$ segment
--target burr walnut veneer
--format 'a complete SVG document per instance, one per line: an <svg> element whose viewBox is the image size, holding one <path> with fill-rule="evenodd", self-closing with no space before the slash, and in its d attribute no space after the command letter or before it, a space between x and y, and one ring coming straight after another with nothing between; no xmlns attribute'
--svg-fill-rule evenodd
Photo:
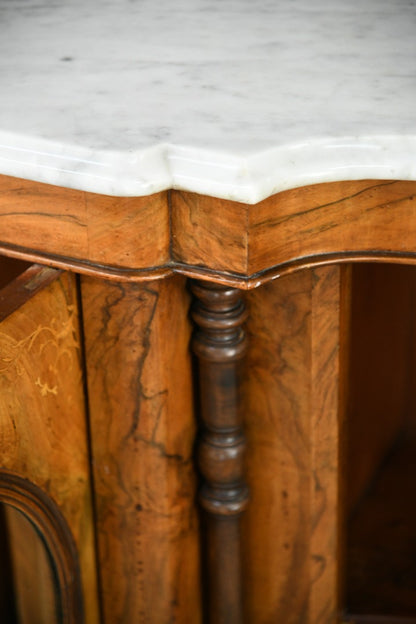
<svg viewBox="0 0 416 624"><path fill-rule="evenodd" d="M349 523L383 460L404 430L413 432L415 303L416 281L411 265L416 264L416 182L365 180L329 183L288 190L251 205L174 190L139 198L102 196L4 176L0 178L0 250L3 257L0 302L0 516L3 574L26 578L51 565L54 590L39 589L47 613L55 614L57 622L101 624L221 624L335 624L342 621L369 622L416 621L415 602L401 612L380 612L372 605L354 617L348 611L360 609L352 560L359 541ZM22 624L34 624L31 592L17 579L0 593L1 609ZM41 536L48 554L45 561L35 548L20 549L19 544L30 542L26 525L14 519L12 509L22 513Z"/></svg>

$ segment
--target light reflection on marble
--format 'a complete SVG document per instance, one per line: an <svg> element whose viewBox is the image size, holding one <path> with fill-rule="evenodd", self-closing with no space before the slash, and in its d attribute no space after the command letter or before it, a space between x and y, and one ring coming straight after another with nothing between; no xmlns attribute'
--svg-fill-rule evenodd
<svg viewBox="0 0 416 624"><path fill-rule="evenodd" d="M350 179L416 179L416 1L410 0L270 0L178 0L174 3L164 0L0 0L0 173L96 192L117 195L144 195L172 187L253 203L283 189L319 182Z"/></svg>

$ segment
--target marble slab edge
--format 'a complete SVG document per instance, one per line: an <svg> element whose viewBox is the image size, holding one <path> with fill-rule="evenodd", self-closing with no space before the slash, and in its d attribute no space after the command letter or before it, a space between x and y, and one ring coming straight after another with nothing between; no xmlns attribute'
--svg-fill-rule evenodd
<svg viewBox="0 0 416 624"><path fill-rule="evenodd" d="M237 154L165 143L136 151L98 150L82 146L62 144L40 139L3 132L0 136L0 174L105 195L124 197L139 197L170 189L183 190L249 204L254 204L281 191L313 184L350 180L375 179L416 180L416 135L402 136L383 135L373 136L316 138L301 142L273 147L248 154Z"/></svg>

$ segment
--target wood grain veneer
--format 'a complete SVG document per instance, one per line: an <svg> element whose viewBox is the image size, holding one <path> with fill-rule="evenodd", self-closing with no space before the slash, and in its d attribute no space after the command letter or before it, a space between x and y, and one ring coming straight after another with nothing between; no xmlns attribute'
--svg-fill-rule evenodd
<svg viewBox="0 0 416 624"><path fill-rule="evenodd" d="M177 277L148 285L107 283L88 277L82 278L82 291L92 443L92 458L94 467L100 566L105 624L180 622L184 624L199 624L201 617L199 550L199 530L196 509L196 490L193 454L195 431L189 347L190 325L188 317L189 298L183 277Z"/></svg>
<svg viewBox="0 0 416 624"><path fill-rule="evenodd" d="M0 251L6 255L29 261L41 261L50 265L117 280L138 281L160 278L174 272L197 278L220 281L243 289L252 288L276 276L314 265L365 260L416 263L414 243L416 232L416 182L362 180L329 183L288 190L251 205L174 190L140 198L127 198L102 196L4 176L0 176Z"/></svg>
<svg viewBox="0 0 416 624"><path fill-rule="evenodd" d="M35 379L36 361L22 381L16 371L4 381L2 423L4 470L20 474L29 469L36 485L56 502L73 533L83 574L87 624L97 621L96 578L84 390L87 390L103 624L176 622L197 624L206 617L201 585L206 581L200 555L201 530L196 505L194 386L196 386L190 354L189 296L184 275L215 283L204 287L200 282L197 295L204 313L194 313L199 330L193 348L203 362L200 386L207 438L200 444L201 466L207 485L201 496L205 506L244 487L240 416L236 419L240 377L225 356L229 347L225 337L221 374L211 342L220 335L207 325L234 312L226 306L214 312L221 296L213 302L201 296L201 292L224 293L228 286L251 290L247 296L249 342L246 364L241 377L247 451L247 480L252 497L241 526L243 607L235 608L232 622L243 619L252 624L281 621L286 624L337 624L344 605L343 587L345 513L365 488L375 463L397 431L397 419L387 411L384 434L376 435L368 456L350 469L357 490L344 503L346 464L345 408L348 396L360 403L361 391L349 393L348 361L361 362L360 349L349 352L350 330L356 331L354 300L365 272L352 270L349 262L416 263L416 183L371 180L320 184L286 191L252 206L174 190L145 198L110 198L3 177L0 180L0 252L26 262L34 259L81 273L82 325L85 345L86 389L82 388L75 283L70 273L56 280L52 268L39 269L41 288L32 282L31 300L24 290L5 284L0 302L3 323L18 344L36 335L38 325L53 333L52 322L74 323L74 333L65 334L66 350L77 363L69 375L65 370L58 370L65 388L65 401L58 390L55 394L48 340ZM209 535L218 543L211 549L211 572L225 560L234 574L211 574L221 580L222 621L240 573L238 534L214 509ZM381 306L395 293L406 309L398 342L388 349L414 366L406 336L413 336L411 298L405 288L415 280L409 268L402 285L392 269L379 270L387 292L377 299ZM20 423L15 431L10 424L10 407L20 400L10 389L18 376L29 404L16 407ZM59 457L54 446L46 460L29 457L29 442L46 451L51 436L59 440ZM397 367L397 392L390 405L400 410L404 403L403 369L406 365ZM215 421L222 413L231 417L221 429ZM391 309L394 322L400 322L400 306ZM216 442L230 450L219 458ZM8 363L9 336L2 347ZM70 474L71 496L67 496L67 472ZM377 347L377 325L370 340ZM233 328L225 328L224 336L231 336Z"/></svg>
<svg viewBox="0 0 416 624"><path fill-rule="evenodd" d="M250 345L245 380L243 385L247 439L247 477L251 494L251 500L243 520L243 539L245 590L245 610L247 622L264 622L281 621L287 624L336 624L339 605L340 550L339 545L339 491L340 441L343 425L342 412L339 408L340 376L339 334L340 330L340 314L349 293L340 288L342 271L338 266L301 272L266 285L250 293L247 299L249 314L247 325Z"/></svg>
<svg viewBox="0 0 416 624"><path fill-rule="evenodd" d="M251 288L273 277L313 265L368 259L392 259L396 262L416 262L414 243L416 232L416 183L364 180L313 185L281 192L255 205L250 205L178 191L172 192L172 257L178 264L177 269L189 274L210 271L220 280L222 273L232 284Z"/></svg>
<svg viewBox="0 0 416 624"><path fill-rule="evenodd" d="M79 266L97 273L122 273L130 269L139 270L163 266L169 262L169 218L166 192L141 198L121 198L98 195L0 175L0 246L6 254L30 260L34 258L47 259L56 266L72 268Z"/></svg>
<svg viewBox="0 0 416 624"><path fill-rule="evenodd" d="M10 505L5 505L5 511L7 519L6 534L9 540L12 556L9 569L12 573L15 596L14 601L18 615L13 616L2 612L2 616L8 624L16 622L20 624L41 624L45 622L56 624L59 611L59 601L56 596L54 572L49 559L49 554L45 545L36 528L25 515Z"/></svg>
<svg viewBox="0 0 416 624"><path fill-rule="evenodd" d="M76 624L82 620L82 613L66 590L81 577L86 623L98 624L98 601L93 519L87 432L80 352L77 297L74 276L38 267L27 271L17 278L21 294L26 284L26 302L20 298L19 307L11 306L8 296L2 301L3 317L0 327L0 500L15 506L29 517L43 536L55 559L57 579L62 584L60 591L63 602L63 622ZM71 550L72 539L74 543L75 562L64 553ZM60 534L63 540L68 533L68 551L65 551L65 542L59 545ZM60 530L61 514L65 525ZM3 290L12 288L13 282ZM71 598L71 604L64 603Z"/></svg>

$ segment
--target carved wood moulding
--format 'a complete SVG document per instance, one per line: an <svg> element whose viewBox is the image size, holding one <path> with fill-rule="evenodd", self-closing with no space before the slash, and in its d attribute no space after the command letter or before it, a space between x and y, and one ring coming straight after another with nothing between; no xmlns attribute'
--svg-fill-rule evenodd
<svg viewBox="0 0 416 624"><path fill-rule="evenodd" d="M77 551L73 537L65 519L52 499L42 490L31 482L5 470L0 470L0 502L11 506L21 512L34 526L44 542L50 557L57 583L56 592L58 601L59 621L63 624L82 624L84 620L84 614L80 572Z"/></svg>
<svg viewBox="0 0 416 624"><path fill-rule="evenodd" d="M0 254L119 281L138 281L159 279L173 273L220 282L239 288L249 289L269 280L302 268L351 261L386 261L400 263L416 263L416 182L360 180L329 183L288 190L251 205L174 190L137 198L107 197L8 177L0 175Z"/></svg>
<svg viewBox="0 0 416 624"><path fill-rule="evenodd" d="M192 345L199 364L199 395L201 426L201 434L198 446L199 464L204 481L200 493L200 502L207 515L207 557L210 622L217 624L237 624L243 621L240 540L240 517L248 502L248 491L245 483L243 462L245 443L240 405L240 377L241 363L246 351L247 341L242 325L246 318L246 310L239 291L232 288L194 281L190 286L195 298L191 314L196 325Z"/></svg>

